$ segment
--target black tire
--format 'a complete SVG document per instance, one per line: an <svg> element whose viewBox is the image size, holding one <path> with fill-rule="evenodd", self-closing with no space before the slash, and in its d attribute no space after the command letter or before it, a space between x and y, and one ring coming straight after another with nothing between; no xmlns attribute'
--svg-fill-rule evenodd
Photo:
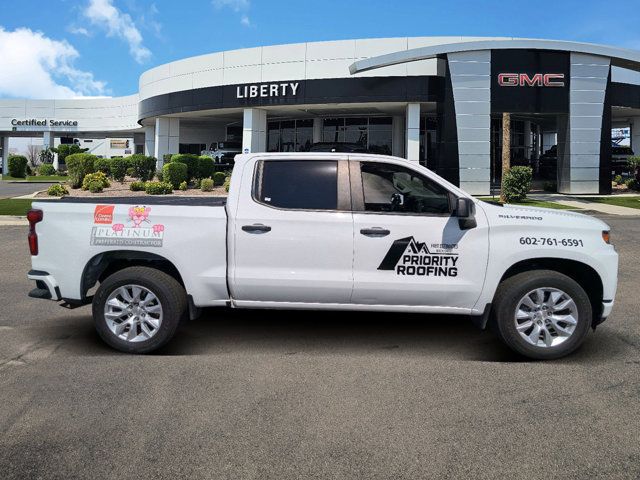
<svg viewBox="0 0 640 480"><path fill-rule="evenodd" d="M128 353L149 353L161 347L171 340L182 320L187 314L188 303L186 293L182 285L171 276L157 269L147 267L137 266L123 269L106 278L100 285L94 297L92 307L95 327L99 335L105 343L118 350ZM120 338L110 330L105 319L104 310L105 304L109 296L117 289L128 284L139 285L146 288L156 296L162 306L163 318L157 332L149 339L136 342L127 341Z"/></svg>
<svg viewBox="0 0 640 480"><path fill-rule="evenodd" d="M583 343L592 324L592 307L588 296L582 287L573 279L556 271L546 270L536 270L521 273L507 279L500 284L496 293L492 309L494 328L499 337L509 348L526 357L538 360L547 360L560 358L573 352ZM516 309L520 300L530 291L544 287L560 289L572 298L577 308L578 316L577 324L573 332L565 341L558 345L545 347L537 346L527 342L517 331L515 321Z"/></svg>

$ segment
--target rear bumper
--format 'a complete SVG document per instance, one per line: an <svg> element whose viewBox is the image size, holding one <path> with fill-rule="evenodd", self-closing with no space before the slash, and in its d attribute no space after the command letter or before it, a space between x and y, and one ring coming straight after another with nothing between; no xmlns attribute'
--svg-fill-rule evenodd
<svg viewBox="0 0 640 480"><path fill-rule="evenodd" d="M29 279L36 282L36 287L29 292L28 296L33 298L46 299L56 301L62 300L59 287L54 277L47 272L36 270L30 270L27 275Z"/></svg>

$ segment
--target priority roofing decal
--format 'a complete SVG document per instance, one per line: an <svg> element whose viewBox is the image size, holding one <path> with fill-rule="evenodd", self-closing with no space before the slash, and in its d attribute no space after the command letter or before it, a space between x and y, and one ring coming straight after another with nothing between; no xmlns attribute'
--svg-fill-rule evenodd
<svg viewBox="0 0 640 480"><path fill-rule="evenodd" d="M117 223L111 224L113 220L113 206L97 206L94 215L94 223L99 224L110 224L107 226L93 226L91 234L90 245L101 246L116 246L161 247L163 243L164 233L165 228L163 224L153 224L149 219L151 208L144 206L131 206L128 210L128 217L125 221L126 223ZM104 215L103 209L98 212L98 207L111 207L110 216Z"/></svg>
<svg viewBox="0 0 640 480"><path fill-rule="evenodd" d="M394 241L377 270L393 270L399 275L442 277L456 277L458 273L458 266L459 254L453 250L458 249L458 244L431 244L431 251L425 243L416 241L413 236Z"/></svg>

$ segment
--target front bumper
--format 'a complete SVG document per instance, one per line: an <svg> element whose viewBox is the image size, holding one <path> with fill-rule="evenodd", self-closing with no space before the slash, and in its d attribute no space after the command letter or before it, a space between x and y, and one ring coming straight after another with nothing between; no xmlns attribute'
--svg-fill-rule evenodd
<svg viewBox="0 0 640 480"><path fill-rule="evenodd" d="M604 322L609 317L611 313L613 308L614 303L613 299L608 301L603 301L600 315L598 318L594 318L592 324L594 328L598 325Z"/></svg>
<svg viewBox="0 0 640 480"><path fill-rule="evenodd" d="M62 299L59 286L53 276L52 276L47 272L36 270L30 270L27 275L29 279L36 282L36 287L29 292L28 296L33 298L46 299L56 301L58 301Z"/></svg>

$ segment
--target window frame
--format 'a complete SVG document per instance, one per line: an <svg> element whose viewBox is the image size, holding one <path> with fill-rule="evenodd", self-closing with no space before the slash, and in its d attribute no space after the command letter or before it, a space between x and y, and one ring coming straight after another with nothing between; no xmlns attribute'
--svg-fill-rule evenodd
<svg viewBox="0 0 640 480"><path fill-rule="evenodd" d="M458 196L456 195L443 185L431 178L429 176L406 165L402 165L394 162L385 162L373 160L353 160L349 162L352 205L352 209L353 213L384 215L411 216L426 217L450 217L454 215L455 211L455 200ZM435 183L447 192L449 211L445 213L438 213L426 212L422 213L412 212L393 212L373 211L365 209L364 194L364 188L362 180L361 163L367 163L387 165L392 165L410 170L416 174L427 179L431 182Z"/></svg>
<svg viewBox="0 0 640 480"><path fill-rule="evenodd" d="M251 191L252 200L257 204L276 210L282 211L313 212L348 212L352 210L351 191L349 179L349 163L346 157L342 158L324 158L320 157L315 159L296 158L293 156L290 158L261 158L256 160L253 170L253 177ZM276 206L259 200L259 195L261 187L263 167L265 162L314 162L312 161L337 162L337 190L336 209L289 208Z"/></svg>

